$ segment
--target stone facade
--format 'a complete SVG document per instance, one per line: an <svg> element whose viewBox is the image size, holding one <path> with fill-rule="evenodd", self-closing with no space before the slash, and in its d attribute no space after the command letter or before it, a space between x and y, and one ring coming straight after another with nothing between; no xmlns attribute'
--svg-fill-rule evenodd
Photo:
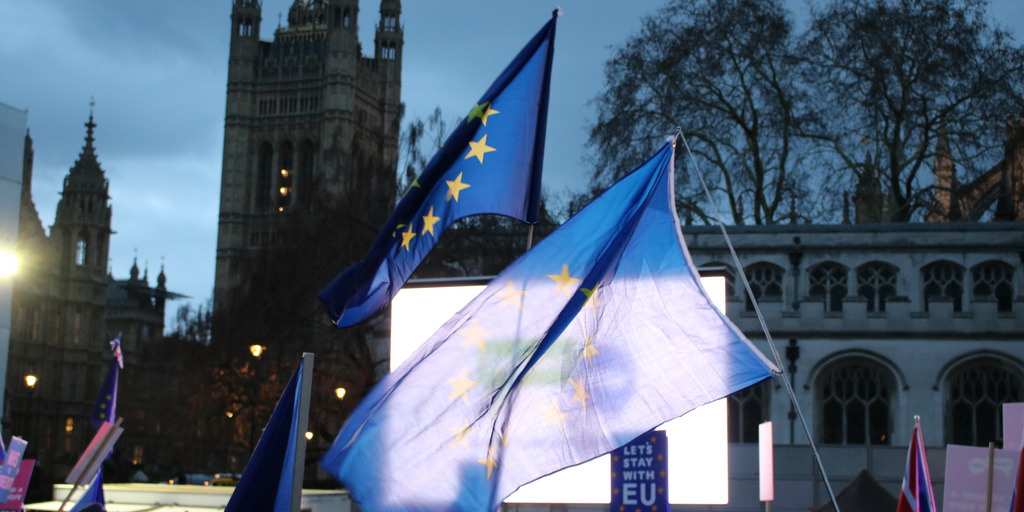
<svg viewBox="0 0 1024 512"><path fill-rule="evenodd" d="M218 308L258 270L254 262L262 253L288 243L287 226L298 216L316 214L341 203L372 196L382 206L382 212L366 212L362 221L378 225L386 218L394 201L401 108L401 74L403 31L400 21L401 6L399 0L382 0L373 57L364 56L358 38L358 0L296 0L288 13L287 26L276 29L273 42L260 40L261 4L255 0L233 0L232 17L214 303Z"/></svg>

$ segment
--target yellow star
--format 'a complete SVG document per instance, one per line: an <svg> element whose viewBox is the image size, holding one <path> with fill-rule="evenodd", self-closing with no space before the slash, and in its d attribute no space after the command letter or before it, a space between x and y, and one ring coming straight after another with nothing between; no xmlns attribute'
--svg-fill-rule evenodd
<svg viewBox="0 0 1024 512"><path fill-rule="evenodd" d="M422 216L424 223L424 227L420 235L425 234L429 231L432 236L436 236L434 232L434 226L441 218L434 216L433 207L432 205L429 212L426 216Z"/></svg>
<svg viewBox="0 0 1024 512"><path fill-rule="evenodd" d="M487 146L487 136L486 134L478 141L469 141L469 145L471 149L463 159L468 159L474 156L476 156L482 165L485 153L496 151L495 148Z"/></svg>
<svg viewBox="0 0 1024 512"><path fill-rule="evenodd" d="M578 382L572 380L572 378L569 379L574 389L574 396L573 400L580 402L583 407L584 413L586 410L586 399L591 397L586 391L583 386L583 381L581 376Z"/></svg>
<svg viewBox="0 0 1024 512"><path fill-rule="evenodd" d="M478 463L484 464L487 468L487 475L488 479L490 478L494 467L498 466L497 459L497 450L495 446L492 445L488 447L488 452L486 458L484 459L477 460Z"/></svg>
<svg viewBox="0 0 1024 512"><path fill-rule="evenodd" d="M564 292L567 296L571 298L573 293L572 286L579 282L581 279L570 277L569 272L568 265L563 263L561 274L555 275L548 275L546 276L554 280L557 286L553 294L557 294L560 292Z"/></svg>
<svg viewBox="0 0 1024 512"><path fill-rule="evenodd" d="M506 425L503 431L502 438L502 443L504 446L508 446L510 441L510 435L513 429L510 425Z"/></svg>
<svg viewBox="0 0 1024 512"><path fill-rule="evenodd" d="M474 119L478 118L485 119L485 110L488 110L490 104L489 102L485 102L481 104L476 104L471 110L467 117L467 124L471 122Z"/></svg>
<svg viewBox="0 0 1024 512"><path fill-rule="evenodd" d="M459 193L463 190L470 187L471 185L461 182L463 173L460 172L455 181L449 180L445 180L449 188L446 196L446 200L451 200L453 197L457 203L459 199Z"/></svg>
<svg viewBox="0 0 1024 512"><path fill-rule="evenodd" d="M472 430L469 426L468 420L465 420L464 426L460 428L449 428L454 437L451 446L458 444L468 450L469 448L466 438L470 434Z"/></svg>
<svg viewBox="0 0 1024 512"><path fill-rule="evenodd" d="M412 239L417 235L412 232L412 226L410 223L408 231L402 232L403 241L402 242L401 247L405 248L408 252L410 249L410 243Z"/></svg>
<svg viewBox="0 0 1024 512"><path fill-rule="evenodd" d="M544 406L545 411L545 419L544 424L558 424L560 431L564 432L562 421L568 417L568 415L560 410L555 399L553 397L551 406Z"/></svg>
<svg viewBox="0 0 1024 512"><path fill-rule="evenodd" d="M590 363L590 366L593 367L593 356L599 354L599 352L593 345L593 336L586 338L585 346L581 357L588 358Z"/></svg>
<svg viewBox="0 0 1024 512"><path fill-rule="evenodd" d="M585 306L589 306L596 313L596 306L600 304L598 296L598 290L601 283L596 283L594 287L590 289L581 288L581 292L587 297L587 301L585 302Z"/></svg>
<svg viewBox="0 0 1024 512"><path fill-rule="evenodd" d="M456 398L461 397L465 403L468 403L467 393L478 383L468 379L468 370L463 369L461 374L458 378L446 377L446 378L453 388L450 394L449 399L450 401Z"/></svg>
<svg viewBox="0 0 1024 512"><path fill-rule="evenodd" d="M508 280L506 288L500 291L496 294L501 300L498 306L503 307L507 305L514 305L521 310L523 297L526 293L526 291L517 289L512 280Z"/></svg>
<svg viewBox="0 0 1024 512"><path fill-rule="evenodd" d="M490 109L489 103L488 105L485 112L480 116L482 121L482 123L485 127L487 122L488 116L500 113L500 112L491 108Z"/></svg>
<svg viewBox="0 0 1024 512"><path fill-rule="evenodd" d="M463 345L476 344L481 351L486 351L486 344L485 337L493 331L481 327L476 319L473 319L471 325L455 332L464 335Z"/></svg>

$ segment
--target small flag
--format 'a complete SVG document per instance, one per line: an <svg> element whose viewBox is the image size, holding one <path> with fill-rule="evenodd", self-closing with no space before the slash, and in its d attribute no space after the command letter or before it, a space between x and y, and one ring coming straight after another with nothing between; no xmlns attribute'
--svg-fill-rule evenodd
<svg viewBox="0 0 1024 512"><path fill-rule="evenodd" d="M113 357L110 362L107 373L98 395L92 412L89 419L90 424L97 432L103 422L114 423L115 421L117 394L119 373L120 366L117 357Z"/></svg>
<svg viewBox="0 0 1024 512"><path fill-rule="evenodd" d="M291 510L291 497L292 493L296 446L296 431L298 424L300 393L302 385L303 360L299 365L291 378L272 415L226 507L224 512L287 512Z"/></svg>
<svg viewBox="0 0 1024 512"><path fill-rule="evenodd" d="M658 154L612 187L497 276L482 292L435 333L395 371L385 376L355 408L320 465L345 485L366 512L387 512L435 510L474 512L495 510L520 486L548 474L607 453L668 420L771 377L772 366L711 302L702 288L681 236L673 195L673 147L667 144Z"/></svg>
<svg viewBox="0 0 1024 512"><path fill-rule="evenodd" d="M121 333L119 333L115 339L110 342L111 350L113 351L115 359L117 360L119 368L123 370L123 358L121 348Z"/></svg>
<svg viewBox="0 0 1024 512"><path fill-rule="evenodd" d="M90 512L94 510L103 510L106 504L103 489L102 469L99 469L93 482L85 492L71 511L72 512Z"/></svg>
<svg viewBox="0 0 1024 512"><path fill-rule="evenodd" d="M537 223L551 64L556 18L552 18L521 51L492 85L434 156L400 201L364 258L337 276L319 295L338 327L353 326L386 307L433 247L446 228L459 219L477 214L501 214L531 223Z"/></svg>
<svg viewBox="0 0 1024 512"><path fill-rule="evenodd" d="M919 417L915 417L916 425L914 429L908 453L904 480L898 505L897 512L937 512L935 499L931 482L923 436Z"/></svg>

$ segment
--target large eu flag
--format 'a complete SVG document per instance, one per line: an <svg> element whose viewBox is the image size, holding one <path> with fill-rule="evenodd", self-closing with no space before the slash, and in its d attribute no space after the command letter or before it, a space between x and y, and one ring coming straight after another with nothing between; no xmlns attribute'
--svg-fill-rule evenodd
<svg viewBox="0 0 1024 512"><path fill-rule="evenodd" d="M115 419L119 373L119 365L117 356L113 356L109 364L108 371L99 392L91 414L89 420L90 424L94 430L98 431L104 422L111 423L115 423Z"/></svg>
<svg viewBox="0 0 1024 512"><path fill-rule="evenodd" d="M673 199L673 147L669 145L607 191L502 272L484 290L431 337L395 371L383 378L355 409L320 465L344 484L367 512L495 510L515 489L538 478L611 451L661 423L770 377L774 367L709 301L683 242Z"/></svg>
<svg viewBox="0 0 1024 512"><path fill-rule="evenodd" d="M433 157L397 206L364 259L348 268L319 293L319 297L339 327L354 325L386 307L436 243L444 230L458 219L476 214L501 214L532 223L537 223L553 42L557 17L553 17L527 44L492 85Z"/></svg>

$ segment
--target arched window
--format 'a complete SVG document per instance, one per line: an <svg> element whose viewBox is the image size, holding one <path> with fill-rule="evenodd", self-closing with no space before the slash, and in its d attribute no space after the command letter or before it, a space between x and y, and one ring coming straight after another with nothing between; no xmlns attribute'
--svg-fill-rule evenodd
<svg viewBox="0 0 1024 512"><path fill-rule="evenodd" d="M840 264L832 262L824 262L810 268L808 273L809 283L809 295L813 297L819 297L823 299L825 312L842 312L842 300L847 294L847 268Z"/></svg>
<svg viewBox="0 0 1024 512"><path fill-rule="evenodd" d="M88 259L88 249L87 234L83 232L78 237L75 248L75 264L78 266L86 266Z"/></svg>
<svg viewBox="0 0 1024 512"><path fill-rule="evenodd" d="M867 312L884 312L887 299L896 294L896 287L898 272L897 267L883 262L876 261L863 264L857 268L857 294L867 300Z"/></svg>
<svg viewBox="0 0 1024 512"><path fill-rule="evenodd" d="M300 202L308 207L312 207L313 180L315 160L314 144L311 140L307 139L302 142L299 151L298 174L297 181L298 195L296 199L296 204Z"/></svg>
<svg viewBox="0 0 1024 512"><path fill-rule="evenodd" d="M766 262L760 262L748 266L745 271L754 298L759 301L767 299L781 300L782 296L782 281L784 273L782 267ZM753 311L753 304L747 296L746 305L746 311Z"/></svg>
<svg viewBox="0 0 1024 512"><path fill-rule="evenodd" d="M947 423L946 433L947 443L972 446L987 446L989 442L995 442L1002 439L1002 403L1021 401L1024 387L1019 371L1003 360L993 357L973 360L950 372L946 380L945 418Z"/></svg>
<svg viewBox="0 0 1024 512"><path fill-rule="evenodd" d="M861 357L848 357L829 366L821 372L816 382L820 439L827 444L863 444L886 445L891 443L891 406L894 396L894 380L891 373L877 362Z"/></svg>
<svg viewBox="0 0 1024 512"><path fill-rule="evenodd" d="M953 311L962 311L963 289L963 278L964 272L963 267L948 261L940 261L928 265L922 268L921 273L925 311L929 310L929 302L939 297L948 297L953 300Z"/></svg>
<svg viewBox="0 0 1024 512"><path fill-rule="evenodd" d="M293 150L290 143L286 142L281 146L280 157L280 168L277 183L277 187L276 192L278 211L284 211L285 208L290 206L293 193L292 180L294 171Z"/></svg>
<svg viewBox="0 0 1024 512"><path fill-rule="evenodd" d="M998 311L1007 312L1012 311L1012 306L1014 294L1013 281L1014 269L1011 265L997 261L988 261L975 266L971 270L973 285L973 300L991 300L996 302Z"/></svg>
<svg viewBox="0 0 1024 512"><path fill-rule="evenodd" d="M728 441L735 443L758 443L758 428L761 423L770 419L769 410L770 384L767 380L758 384L746 388L727 397L728 417Z"/></svg>
<svg viewBox="0 0 1024 512"><path fill-rule="evenodd" d="M257 166L256 208L260 211L265 211L270 207L271 201L271 178L273 170L273 151L271 145L265 141L260 147Z"/></svg>

